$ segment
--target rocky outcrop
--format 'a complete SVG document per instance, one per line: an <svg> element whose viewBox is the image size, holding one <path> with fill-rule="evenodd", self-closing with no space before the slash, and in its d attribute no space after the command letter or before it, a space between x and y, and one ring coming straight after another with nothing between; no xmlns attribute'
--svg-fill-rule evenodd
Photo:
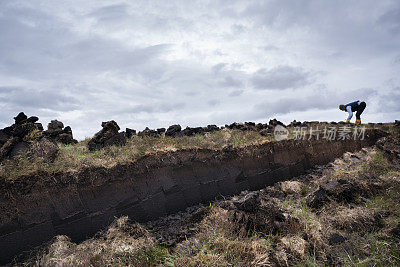
<svg viewBox="0 0 400 267"><path fill-rule="evenodd" d="M179 125L173 125L169 126L165 133L165 136L172 137L177 137L182 136L181 130L181 126Z"/></svg>
<svg viewBox="0 0 400 267"><path fill-rule="evenodd" d="M58 152L58 147L56 143L43 135L43 128L41 124L37 123L38 117L33 116L28 118L22 111L14 118L15 122L14 124L1 130L0 131L0 160L7 158L12 158L23 154L26 157L39 156L51 161L54 159Z"/></svg>
<svg viewBox="0 0 400 267"><path fill-rule="evenodd" d="M106 122L102 122L102 125L100 125L104 128L94 135L94 136L88 143L88 147L91 151L100 149L107 146L118 145L123 145L126 143L126 139L125 134L124 132L119 133L120 128L114 120Z"/></svg>
<svg viewBox="0 0 400 267"><path fill-rule="evenodd" d="M285 126L282 122L276 119L272 119L269 121L269 125L274 127L278 125Z"/></svg>
<svg viewBox="0 0 400 267"><path fill-rule="evenodd" d="M44 135L53 140L57 142L60 142L64 144L76 144L77 142L78 141L73 138L72 130L70 126L66 126L65 129L63 123L57 120L53 120L48 124L47 131L44 131Z"/></svg>
<svg viewBox="0 0 400 267"><path fill-rule="evenodd" d="M147 126L144 130L139 132L138 135L139 136L157 137L161 136L160 135L160 133L156 130L149 129Z"/></svg>
<svg viewBox="0 0 400 267"><path fill-rule="evenodd" d="M128 128L127 127L125 133L127 138L131 138L131 137L136 135L136 130Z"/></svg>

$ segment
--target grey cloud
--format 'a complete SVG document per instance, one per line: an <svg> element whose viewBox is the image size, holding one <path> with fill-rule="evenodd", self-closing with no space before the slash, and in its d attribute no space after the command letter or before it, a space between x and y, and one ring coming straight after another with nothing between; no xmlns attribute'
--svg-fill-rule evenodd
<svg viewBox="0 0 400 267"><path fill-rule="evenodd" d="M166 51L171 46L167 44L152 45L147 47L127 48L119 42L95 36L82 37L69 30L55 18L27 9L21 14L20 10L9 9L9 13L3 14L0 18L0 31L2 35L0 42L0 57L4 60L0 61L0 69L9 75L23 75L32 79L47 79L59 76L72 75L89 75L93 73L118 70L124 72L130 72L140 70L146 70L148 63ZM23 23L24 15L35 14L32 21L33 26ZM58 24L58 28L54 28L53 23ZM153 74L142 71L141 74Z"/></svg>
<svg viewBox="0 0 400 267"><path fill-rule="evenodd" d="M8 87L0 87L0 103L3 103L4 105L11 106L18 109L51 109L61 111L70 111L76 109L79 105L79 100L60 91L50 90L40 90L28 88Z"/></svg>
<svg viewBox="0 0 400 267"><path fill-rule="evenodd" d="M310 83L309 78L310 74L302 69L288 66L279 66L269 70L261 69L256 72L251 79L253 86L257 89L279 89L298 88L306 85Z"/></svg>
<svg viewBox="0 0 400 267"><path fill-rule="evenodd" d="M243 90L235 90L229 93L230 98L231 97L235 97L240 96L243 92Z"/></svg>
<svg viewBox="0 0 400 267"><path fill-rule="evenodd" d="M225 76L225 78L221 81L218 84L223 87L242 87L243 85L243 83L238 79L236 79L230 76Z"/></svg>
<svg viewBox="0 0 400 267"><path fill-rule="evenodd" d="M400 32L400 6L399 8L392 10L390 10L383 14L377 21L377 23L385 28L390 32L394 34L399 34Z"/></svg>
<svg viewBox="0 0 400 267"><path fill-rule="evenodd" d="M211 68L214 73L217 74L227 66L227 64L225 63L219 63L215 65Z"/></svg>

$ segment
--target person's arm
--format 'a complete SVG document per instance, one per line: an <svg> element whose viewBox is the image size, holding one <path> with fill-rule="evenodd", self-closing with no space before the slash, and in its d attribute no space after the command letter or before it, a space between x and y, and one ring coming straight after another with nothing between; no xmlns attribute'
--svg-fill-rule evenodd
<svg viewBox="0 0 400 267"><path fill-rule="evenodd" d="M351 106L347 106L346 110L349 114L347 120L348 121L350 121L351 117L352 119L353 113L351 109Z"/></svg>

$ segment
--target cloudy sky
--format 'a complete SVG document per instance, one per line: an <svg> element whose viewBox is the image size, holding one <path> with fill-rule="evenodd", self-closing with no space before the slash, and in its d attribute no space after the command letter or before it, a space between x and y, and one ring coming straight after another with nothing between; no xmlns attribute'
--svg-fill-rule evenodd
<svg viewBox="0 0 400 267"><path fill-rule="evenodd" d="M178 123L184 126L221 125L238 121L268 122L270 118L276 118L287 123L293 120L343 120L347 115L337 109L338 104L364 99L368 105L362 118L366 122L392 121L400 117L400 0L331 0L211 1L164 0L128 1L85 0L80 1L0 0L0 128L12 124L14 116L20 111L39 117L44 126L52 119L58 119L71 126L77 139L91 136L101 128L100 122L113 119L124 129L128 127L141 130L147 126L154 128Z"/></svg>

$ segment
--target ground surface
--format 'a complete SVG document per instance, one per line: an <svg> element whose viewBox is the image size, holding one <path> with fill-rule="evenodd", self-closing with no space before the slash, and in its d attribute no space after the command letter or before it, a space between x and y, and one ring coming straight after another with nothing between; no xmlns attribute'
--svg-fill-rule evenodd
<svg viewBox="0 0 400 267"><path fill-rule="evenodd" d="M79 244L72 243L67 236L58 236L49 244L16 260L19 264L55 266L109 266L246 266L342 266L400 266L400 179L399 136L391 136L378 143L377 147L364 149L356 153L348 153L328 165L315 168L307 174L290 181L282 182L258 191L246 192L232 198L190 208L186 211L143 224L130 223L127 217L118 218L108 229L94 237Z"/></svg>

